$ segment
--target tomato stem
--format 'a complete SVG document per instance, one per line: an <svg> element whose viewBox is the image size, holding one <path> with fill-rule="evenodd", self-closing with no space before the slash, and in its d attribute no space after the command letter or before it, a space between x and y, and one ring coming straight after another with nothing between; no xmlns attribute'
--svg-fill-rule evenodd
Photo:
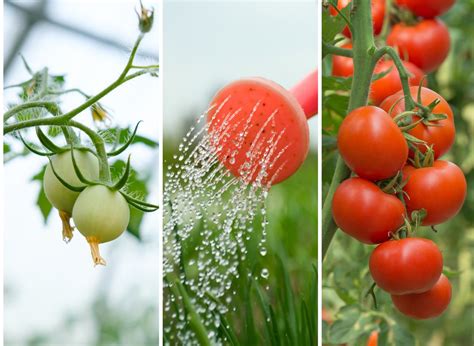
<svg viewBox="0 0 474 346"><path fill-rule="evenodd" d="M376 51L373 34L372 18L371 11L371 0L354 0L351 12L351 21L353 29L352 33L353 41L353 50L354 72L349 103L348 112L367 104L371 80L376 61L373 56ZM332 217L332 201L336 189L341 182L349 177L350 171L340 156L337 160L335 171L327 194L323 203L322 218L322 258L324 259L331 242L337 229L337 227Z"/></svg>

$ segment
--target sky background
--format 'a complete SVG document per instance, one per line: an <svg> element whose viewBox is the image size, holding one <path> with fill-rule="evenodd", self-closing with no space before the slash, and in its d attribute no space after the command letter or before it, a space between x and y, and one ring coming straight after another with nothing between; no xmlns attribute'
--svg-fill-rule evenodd
<svg viewBox="0 0 474 346"><path fill-rule="evenodd" d="M318 56L316 9L316 1L184 1L166 0L164 4L164 46L163 50L164 78L164 137L181 135L188 127L191 119L196 119L207 107L214 94L223 86L241 77L258 76L268 78L289 89L305 76L316 68ZM318 130L316 116L309 121L312 147L316 147Z"/></svg>
<svg viewBox="0 0 474 346"><path fill-rule="evenodd" d="M58 333L57 343L61 344L58 328L69 316L82 315L81 331L67 339L68 344L86 344L94 331L89 310L92 301L103 292L118 309L125 309L131 315L142 308L158 305L158 238L159 213L147 214L142 229L146 244L140 243L130 235L124 234L118 240L101 246L101 250L108 263L107 267L93 267L89 249L85 239L77 233L70 244L66 244L61 240L60 222L54 210L45 226L39 210L35 205L39 187L38 182L31 182L31 178L45 163L45 159L31 155L26 158L19 158L5 165L4 278L6 289L4 324L6 339L19 341L34 333ZM46 12L54 19L110 39L128 48L123 50L108 46L47 24L36 25L20 50L35 71L47 65L53 74L66 74L67 87L78 87L91 94L98 92L118 77L128 58L128 53L138 34L137 17L134 11L137 1L97 1L93 2L75 1L49 1ZM138 133L158 141L161 135L161 96L159 79L145 76L124 85L102 100L111 111L115 122L125 127L144 119ZM18 12L4 5L4 54L6 57L24 22ZM158 151L138 146L132 146L132 165L138 170L148 168L158 172ZM29 78L20 61L17 57L10 69L5 72L5 85L14 84ZM144 40L141 49L158 57L159 25L155 25L153 30ZM67 111L82 102L81 98L72 96L64 99L61 107ZM156 203L158 197L159 177L154 173L152 195L148 198ZM16 90L8 90L4 95L5 102L15 100ZM140 64L156 63L156 59L139 57ZM84 112L79 118L90 123L90 112ZM21 6L35 6L35 1L20 1ZM136 307L130 307L131 302L136 302Z"/></svg>

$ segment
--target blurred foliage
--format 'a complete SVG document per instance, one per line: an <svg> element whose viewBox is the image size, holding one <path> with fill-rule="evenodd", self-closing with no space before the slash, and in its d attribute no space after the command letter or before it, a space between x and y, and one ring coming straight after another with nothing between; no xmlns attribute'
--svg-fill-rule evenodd
<svg viewBox="0 0 474 346"><path fill-rule="evenodd" d="M261 219L257 217L254 224L255 231L245 245L249 251L246 260L240 263L239 275L232 283L232 290L237 292L233 297L230 311L224 316L220 316L221 324L219 331L231 344L252 345L316 345L317 335L317 276L316 272L317 252L317 192L317 154L311 150L305 162L295 175L284 182L272 187L266 204L268 220L266 249L267 253L264 257L259 254L259 243L261 235ZM164 167L175 167L173 158L178 146L179 138L165 139L164 152ZM185 246L184 263L197 256L192 236L189 241ZM260 274L263 268L268 269L269 277L264 279ZM164 314L164 321L172 318L173 311ZM189 278L196 274L190 267L186 269ZM199 233L198 226L193 232Z"/></svg>
<svg viewBox="0 0 474 346"><path fill-rule="evenodd" d="M379 331L379 345L474 345L474 278L473 273L474 255L474 39L474 23L471 18L474 11L474 1L460 1L443 17L450 29L452 45L449 57L437 72L429 76L429 87L439 92L450 104L455 114L456 141L450 152L443 159L453 161L463 169L468 183L468 194L462 210L455 218L438 227L438 233L434 234L429 228L421 228L419 235L435 240L443 253L446 273L453 286L453 298L447 311L440 318L424 321L412 320L403 316L393 307L389 295L380 290L375 290L379 309L374 308L372 300L366 293L372 283L368 267L368 259L373 247L361 244L340 231L336 233L323 266L323 305L328 316L323 328L323 340L329 344L365 345L371 330ZM343 78L323 77L324 98L323 103L323 190L327 189L334 170L336 152L335 135L347 108L347 89ZM323 63L323 76L330 76L331 57L326 57Z"/></svg>

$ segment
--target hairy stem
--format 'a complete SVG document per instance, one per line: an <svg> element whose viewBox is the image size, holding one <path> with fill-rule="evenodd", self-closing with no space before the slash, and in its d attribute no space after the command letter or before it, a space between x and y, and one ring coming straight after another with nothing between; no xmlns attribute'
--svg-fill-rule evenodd
<svg viewBox="0 0 474 346"><path fill-rule="evenodd" d="M354 74L351 89L348 112L367 104L371 80L376 61L372 58L376 51L372 29L371 0L354 0L351 15L353 43ZM332 217L331 208L334 193L341 182L349 177L350 172L340 156L337 161L336 168L331 183L329 191L323 203L322 220L322 234L323 238L322 251L323 261L336 231L337 227Z"/></svg>
<svg viewBox="0 0 474 346"><path fill-rule="evenodd" d="M103 138L93 130L86 126L81 123L77 122L73 120L71 120L66 124L79 129L88 135L96 149L98 160L99 158L99 179L107 183L111 181L110 169L107 158L107 155Z"/></svg>

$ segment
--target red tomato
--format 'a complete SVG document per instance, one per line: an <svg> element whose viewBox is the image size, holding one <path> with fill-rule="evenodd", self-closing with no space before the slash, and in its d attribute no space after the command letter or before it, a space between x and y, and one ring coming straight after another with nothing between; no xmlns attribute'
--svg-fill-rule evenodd
<svg viewBox="0 0 474 346"><path fill-rule="evenodd" d="M396 2L400 7L404 7L408 9L416 15L421 17L428 18L433 18L441 15L448 11L452 6L455 2L455 0L432 0L428 1L424 0L396 0Z"/></svg>
<svg viewBox="0 0 474 346"><path fill-rule="evenodd" d="M385 13L385 0L371 0L371 8L373 25L374 35L377 35L381 32L383 25ZM351 3L351 0L338 0L337 7L340 11ZM343 34L347 37L351 38L351 33L348 27L346 26L343 31ZM330 14L335 17L338 13L331 5L330 10Z"/></svg>
<svg viewBox="0 0 474 346"><path fill-rule="evenodd" d="M369 263L370 272L376 284L381 288L391 294L402 295L400 294L420 293L425 292L433 287L438 280L442 272L443 266L443 258L441 252L433 241L422 238L405 238L400 240L390 240L377 246L371 255Z"/></svg>
<svg viewBox="0 0 474 346"><path fill-rule="evenodd" d="M383 60L377 64L374 70L374 74L379 74L391 70L386 75L379 79L372 82L369 97L372 102L377 106L389 96L401 90L402 86L398 71L393 61L391 60ZM412 86L419 86L424 74L417 66L409 62L403 62L405 67L411 75L409 79L409 84ZM423 84L426 86L426 79Z"/></svg>
<svg viewBox="0 0 474 346"><path fill-rule="evenodd" d="M447 308L451 299L451 285L446 276L442 274L436 284L429 290L425 292L417 294L397 295L391 295L392 301L398 310L402 313L414 319L425 319L434 318L442 314Z"/></svg>
<svg viewBox="0 0 474 346"><path fill-rule="evenodd" d="M344 77L349 77L353 75L354 68L353 63L353 59L349 57L340 56L336 55L333 55L332 60L332 74L333 76ZM352 49L352 43L350 42L341 46L342 48L351 49Z"/></svg>
<svg viewBox="0 0 474 346"><path fill-rule="evenodd" d="M421 104L427 106L435 100L439 98L440 102L433 110L433 114L443 114L447 115L447 119L437 121L438 126L425 126L422 122L408 132L408 133L419 139L424 141L429 145L433 145L433 149L435 154L435 158L440 157L448 151L454 142L455 136L455 129L453 113L449 105L442 96L431 90L423 87L421 91ZM393 117L405 111L405 104L403 100L397 103L403 96L403 90L384 100L380 106L385 111L390 112L390 108L396 103L390 114ZM410 92L413 98L417 101L418 87L411 87ZM417 144L418 149L424 153L426 150L426 146L422 144ZM414 115L413 121L420 119ZM413 157L413 151L410 151L410 156Z"/></svg>
<svg viewBox="0 0 474 346"><path fill-rule="evenodd" d="M339 152L348 166L360 177L371 180L380 180L392 177L404 166L408 156L408 146L402 133L391 117L383 110L374 106L365 106L356 109L349 113L343 121L340 127L337 141Z"/></svg>
<svg viewBox="0 0 474 346"><path fill-rule="evenodd" d="M334 195L332 205L332 211L334 219L339 228L349 235L364 243L371 244L377 244L388 240L391 233L397 230L404 222L405 209L402 202L394 196L383 192L377 185L367 180L355 177L343 181L338 187Z"/></svg>
<svg viewBox="0 0 474 346"><path fill-rule="evenodd" d="M425 19L414 25L410 25L403 23L398 23L393 26L391 31L387 38L387 44L394 47L398 47L399 53L402 58L411 62L426 72L431 72L437 69L442 63L448 55L450 47L450 38L448 29L440 19Z"/></svg>
<svg viewBox="0 0 474 346"><path fill-rule="evenodd" d="M367 346L377 346L378 344L378 331L372 331L370 335L367 344Z"/></svg>
<svg viewBox="0 0 474 346"><path fill-rule="evenodd" d="M453 163L446 161L439 160L434 162L433 166L416 169L408 165L403 171L404 176L407 180L407 184L403 188L408 198L404 198L409 216L413 210L425 209L427 214L423 221L423 225L436 225L444 222L456 215L462 207L466 196L467 186L466 180L462 171L458 166Z"/></svg>

